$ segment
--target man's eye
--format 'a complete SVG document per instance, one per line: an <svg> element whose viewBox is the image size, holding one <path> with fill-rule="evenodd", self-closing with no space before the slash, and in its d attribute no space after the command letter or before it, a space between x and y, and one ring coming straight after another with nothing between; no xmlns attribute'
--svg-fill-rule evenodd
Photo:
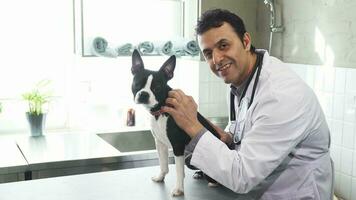
<svg viewBox="0 0 356 200"><path fill-rule="evenodd" d="M223 43L224 44L220 44L219 47L219 49L222 50L228 47L228 45Z"/></svg>

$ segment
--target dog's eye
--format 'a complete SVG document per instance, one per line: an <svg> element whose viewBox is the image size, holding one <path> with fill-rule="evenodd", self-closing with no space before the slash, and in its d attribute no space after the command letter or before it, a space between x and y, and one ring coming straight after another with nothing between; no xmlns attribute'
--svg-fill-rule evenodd
<svg viewBox="0 0 356 200"><path fill-rule="evenodd" d="M157 86L153 88L153 92L159 92L161 90L161 86Z"/></svg>

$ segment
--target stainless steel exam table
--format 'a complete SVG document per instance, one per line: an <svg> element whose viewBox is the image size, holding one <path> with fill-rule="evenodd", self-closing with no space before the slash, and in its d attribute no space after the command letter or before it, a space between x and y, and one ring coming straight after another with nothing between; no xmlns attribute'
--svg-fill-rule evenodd
<svg viewBox="0 0 356 200"><path fill-rule="evenodd" d="M246 199L234 193L230 190L222 186L212 188L207 186L207 181L202 179L198 180L192 178L194 171L190 170L186 168L185 185L185 197L171 197L171 190L173 189L176 177L174 165L170 165L170 173L167 175L164 183L156 183L151 180L151 176L158 174L159 166L137 168L85 174L33 180L0 184L0 199L3 200L128 200L166 200L170 199L203 200L214 200Z"/></svg>

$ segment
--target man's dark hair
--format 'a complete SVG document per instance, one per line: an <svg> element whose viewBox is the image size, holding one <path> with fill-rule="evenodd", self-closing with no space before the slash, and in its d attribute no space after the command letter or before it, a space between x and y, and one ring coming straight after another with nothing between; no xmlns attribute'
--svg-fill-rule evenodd
<svg viewBox="0 0 356 200"><path fill-rule="evenodd" d="M196 28L196 34L201 35L212 28L217 28L223 25L224 22L229 23L233 28L236 34L237 34L241 41L243 41L244 34L246 33L245 25L244 25L243 21L240 17L233 13L227 10L221 9L213 9L207 11L203 13L201 17L198 21ZM254 53L255 52L255 48L252 44L250 50L250 51Z"/></svg>

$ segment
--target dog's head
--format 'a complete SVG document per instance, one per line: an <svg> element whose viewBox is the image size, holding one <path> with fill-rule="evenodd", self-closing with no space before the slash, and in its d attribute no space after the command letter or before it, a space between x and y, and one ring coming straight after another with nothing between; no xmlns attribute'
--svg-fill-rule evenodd
<svg viewBox="0 0 356 200"><path fill-rule="evenodd" d="M173 78L173 73L175 68L176 60L176 56L171 56L161 67L158 71L154 71L148 70L144 68L144 64L140 55L138 51L134 50L132 57L132 66L131 71L134 76L132 84L132 90L134 97L134 101L138 104L142 104L148 109L152 112L158 111L165 103L165 99L167 98L169 90L172 90L167 84L168 81Z"/></svg>

